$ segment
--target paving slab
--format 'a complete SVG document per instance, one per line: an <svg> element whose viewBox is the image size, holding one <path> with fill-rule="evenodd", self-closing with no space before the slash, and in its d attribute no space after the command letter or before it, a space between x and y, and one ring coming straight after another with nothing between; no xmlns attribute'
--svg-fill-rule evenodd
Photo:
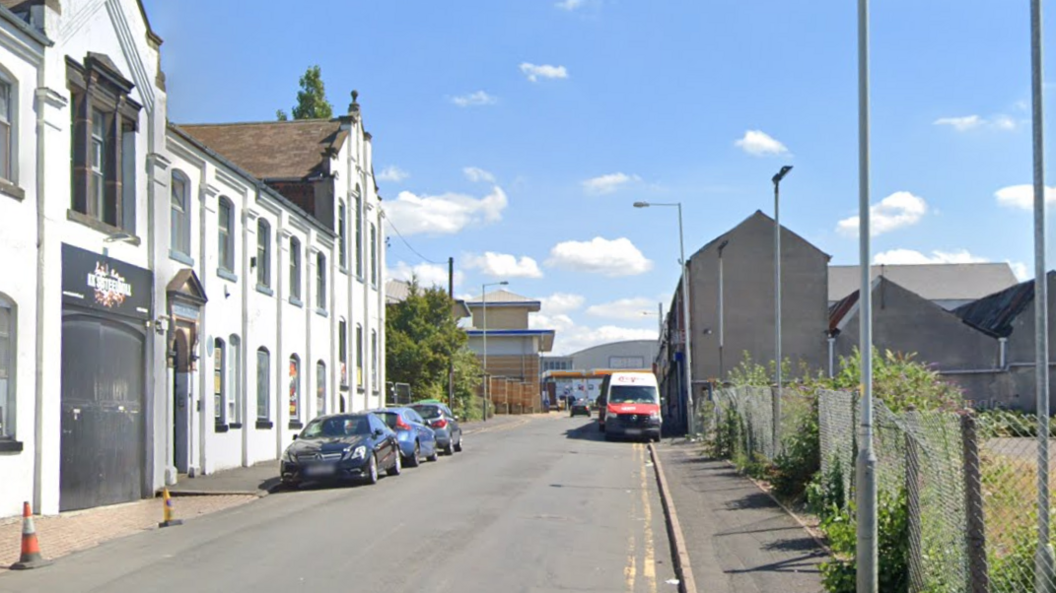
<svg viewBox="0 0 1056 593"><path fill-rule="evenodd" d="M657 446L683 532L698 590L709 593L819 593L823 591L819 565L829 557L808 532L750 480L740 475L726 461L709 459L701 455L699 443L665 442Z"/></svg>

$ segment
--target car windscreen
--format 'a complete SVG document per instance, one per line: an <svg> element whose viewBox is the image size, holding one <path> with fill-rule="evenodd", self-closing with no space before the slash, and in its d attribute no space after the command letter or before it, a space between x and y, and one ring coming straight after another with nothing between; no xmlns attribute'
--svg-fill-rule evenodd
<svg viewBox="0 0 1056 593"><path fill-rule="evenodd" d="M657 403L657 393L656 388L652 386L618 385L614 385L611 389L608 402L613 404L618 403Z"/></svg>
<svg viewBox="0 0 1056 593"><path fill-rule="evenodd" d="M313 420L301 433L300 438L310 439L317 438L338 438L356 435L366 435L371 433L368 417L363 416L339 416Z"/></svg>
<svg viewBox="0 0 1056 593"><path fill-rule="evenodd" d="M442 416L439 406L427 405L410 406L421 415L425 419L434 419Z"/></svg>

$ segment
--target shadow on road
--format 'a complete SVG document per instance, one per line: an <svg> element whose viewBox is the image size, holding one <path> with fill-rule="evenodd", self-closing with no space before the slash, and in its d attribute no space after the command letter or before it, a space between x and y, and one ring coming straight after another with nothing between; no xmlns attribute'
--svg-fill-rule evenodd
<svg viewBox="0 0 1056 593"><path fill-rule="evenodd" d="M570 439L596 441L604 441L604 433L599 431L597 423L595 419L591 419L591 421L583 424L577 424L565 431L566 438ZM570 423L576 421L569 419Z"/></svg>

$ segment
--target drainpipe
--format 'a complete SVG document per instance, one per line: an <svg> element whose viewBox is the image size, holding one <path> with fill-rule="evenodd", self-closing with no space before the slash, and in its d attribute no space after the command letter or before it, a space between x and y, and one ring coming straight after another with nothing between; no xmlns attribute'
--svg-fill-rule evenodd
<svg viewBox="0 0 1056 593"><path fill-rule="evenodd" d="M38 64L38 87L35 94L36 104L36 185L36 246L37 252L35 333L36 337L35 368L34 437L34 454L33 507L38 513L42 513L43 487L42 483L43 461L44 405L45 391L44 387L45 329L45 233L45 184L46 176L44 172L45 154L45 112L48 92L43 79L43 64Z"/></svg>
<svg viewBox="0 0 1056 593"><path fill-rule="evenodd" d="M830 335L827 339L828 349L828 377L830 378L834 377L834 365L835 355L834 351L835 341L835 336Z"/></svg>
<svg viewBox="0 0 1056 593"><path fill-rule="evenodd" d="M1002 369L1007 369L1007 337L998 337L999 351L999 362L998 366Z"/></svg>
<svg viewBox="0 0 1056 593"><path fill-rule="evenodd" d="M202 306L199 315L198 342L199 358L196 371L198 375L199 391L197 404L199 413L199 472L205 475L207 430L211 406L216 404L212 400L213 390L207 390L207 373L203 372L206 363L209 337L207 331L207 308ZM200 169L200 176L198 197L199 201L199 234L198 255L199 279L204 293L208 295L207 253L205 248L206 242L207 201L208 165L203 163Z"/></svg>

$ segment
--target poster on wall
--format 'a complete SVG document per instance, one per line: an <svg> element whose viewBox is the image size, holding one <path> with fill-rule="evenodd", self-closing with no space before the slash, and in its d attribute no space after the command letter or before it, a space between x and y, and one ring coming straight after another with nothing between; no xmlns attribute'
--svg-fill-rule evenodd
<svg viewBox="0 0 1056 593"><path fill-rule="evenodd" d="M106 256L63 244L62 249L62 288L63 302L108 313L122 315L146 320L151 318L152 272Z"/></svg>

